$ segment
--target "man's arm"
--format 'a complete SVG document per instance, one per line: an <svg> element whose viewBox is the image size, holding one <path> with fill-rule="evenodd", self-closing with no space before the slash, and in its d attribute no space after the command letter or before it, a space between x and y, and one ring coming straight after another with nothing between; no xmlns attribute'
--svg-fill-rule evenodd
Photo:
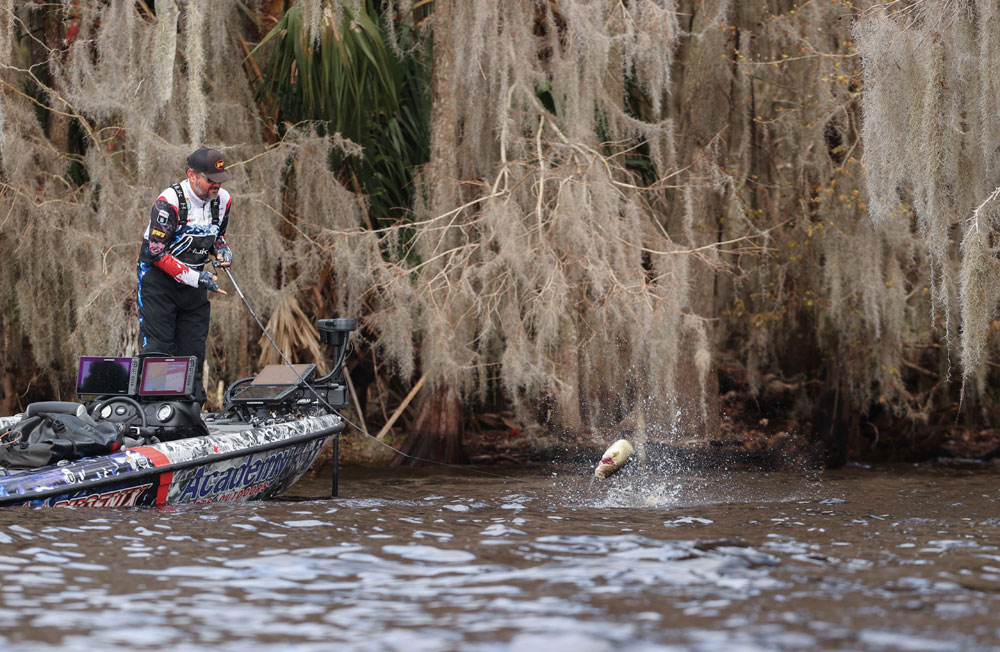
<svg viewBox="0 0 1000 652"><path fill-rule="evenodd" d="M179 282L194 287L199 285L199 273L181 262L168 252L168 246L172 242L178 226L178 215L177 208L162 195L157 199L151 212L148 245L153 264Z"/></svg>

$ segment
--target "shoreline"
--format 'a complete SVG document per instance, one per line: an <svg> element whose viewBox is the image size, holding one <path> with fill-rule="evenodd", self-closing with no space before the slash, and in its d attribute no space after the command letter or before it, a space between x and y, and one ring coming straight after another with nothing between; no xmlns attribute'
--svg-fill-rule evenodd
<svg viewBox="0 0 1000 652"><path fill-rule="evenodd" d="M645 454L662 459L671 459L688 468L724 468L730 470L797 471L838 467L827 464L822 443L788 430L768 431L763 424L756 427L724 421L718 435L713 437L680 436L669 440L650 436L644 443L632 432L614 429L574 432L549 429L539 426L524 429L498 428L483 428L463 433L462 443L471 465L519 465L554 462L597 463L602 452L617 439L625 438L638 449L645 445ZM876 441L852 442L846 463L916 463L947 459L977 463L1000 459L1000 429L966 429L957 427L946 429L926 429L921 447L879 448ZM394 434L385 438L385 446L371 438L350 430L340 438L340 464L388 468L396 453L387 447L401 448L406 435ZM316 464L329 465L333 450L327 447Z"/></svg>

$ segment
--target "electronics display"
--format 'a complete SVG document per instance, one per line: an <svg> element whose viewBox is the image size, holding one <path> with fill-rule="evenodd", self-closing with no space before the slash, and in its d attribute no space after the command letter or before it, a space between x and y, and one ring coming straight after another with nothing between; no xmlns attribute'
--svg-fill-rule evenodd
<svg viewBox="0 0 1000 652"><path fill-rule="evenodd" d="M296 385L266 386L251 386L241 389L231 400L238 401L246 401L250 400L257 401L280 401L297 389Z"/></svg>
<svg viewBox="0 0 1000 652"><path fill-rule="evenodd" d="M250 384L255 386L266 385L283 385L296 384L309 378L316 368L315 364L274 364L266 366L261 370Z"/></svg>
<svg viewBox="0 0 1000 652"><path fill-rule="evenodd" d="M193 395L195 368L197 357L146 357L141 359L141 379L138 389L138 396L143 397L150 397L154 396L163 397L181 397Z"/></svg>
<svg viewBox="0 0 1000 652"><path fill-rule="evenodd" d="M139 366L137 358L125 357L112 357L82 356L79 361L76 391L79 396L123 396L135 394Z"/></svg>
<svg viewBox="0 0 1000 652"><path fill-rule="evenodd" d="M265 366L250 383L235 394L231 399L235 402L268 402L281 401L298 389L300 384L312 376L316 368L315 364L277 364Z"/></svg>

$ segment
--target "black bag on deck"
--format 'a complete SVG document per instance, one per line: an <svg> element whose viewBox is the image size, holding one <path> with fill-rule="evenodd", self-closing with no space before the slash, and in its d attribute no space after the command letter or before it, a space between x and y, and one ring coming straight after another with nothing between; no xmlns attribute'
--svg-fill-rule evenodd
<svg viewBox="0 0 1000 652"><path fill-rule="evenodd" d="M82 458L112 453L122 447L124 427L119 424L108 422L97 422L91 423L73 414L53 412L38 412L26 417L12 427L3 438L4 444L0 444L0 466L15 469L32 469L66 460L70 461Z"/></svg>

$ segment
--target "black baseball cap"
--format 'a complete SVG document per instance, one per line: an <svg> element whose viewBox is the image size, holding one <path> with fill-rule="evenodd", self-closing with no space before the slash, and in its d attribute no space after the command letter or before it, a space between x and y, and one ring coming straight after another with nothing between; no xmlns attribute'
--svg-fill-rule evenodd
<svg viewBox="0 0 1000 652"><path fill-rule="evenodd" d="M195 172L202 173L213 183L220 183L228 180L232 177L226 172L223 156L218 150L206 148L199 148L192 153L187 159L188 167Z"/></svg>

